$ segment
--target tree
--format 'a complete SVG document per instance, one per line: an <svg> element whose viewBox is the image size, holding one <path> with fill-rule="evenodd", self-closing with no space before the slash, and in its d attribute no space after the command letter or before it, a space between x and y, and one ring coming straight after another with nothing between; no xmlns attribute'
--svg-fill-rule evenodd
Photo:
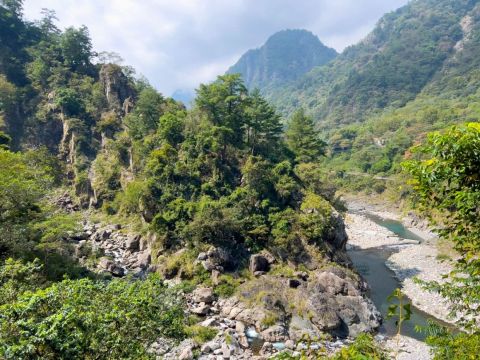
<svg viewBox="0 0 480 360"><path fill-rule="evenodd" d="M0 149L0 232L2 235L0 238L0 254L8 252L14 247L19 246L28 241L28 232L29 224L40 212L39 202L52 182L52 177L48 174L46 170L37 164L28 162L24 155Z"/></svg>
<svg viewBox="0 0 480 360"><path fill-rule="evenodd" d="M242 142L245 119L245 107L247 104L247 99L248 93L239 74L219 76L216 81L208 85L202 84L197 92L196 104L199 109L206 113L213 125L219 127L223 127L229 130L230 134L227 138L227 142L233 145L240 146Z"/></svg>
<svg viewBox="0 0 480 360"><path fill-rule="evenodd" d="M126 117L125 122L131 136L135 139L140 139L153 132L157 129L160 117L163 113L162 107L165 101L162 95L156 91L153 87L147 86L140 92L134 111Z"/></svg>
<svg viewBox="0 0 480 360"><path fill-rule="evenodd" d="M268 157L272 155L272 152L278 149L279 142L283 129L280 116L276 112L274 108L261 96L259 90L254 90L250 97L250 102L246 110L247 117L246 120L246 128L245 130L246 142L252 155L262 154L264 156Z"/></svg>
<svg viewBox="0 0 480 360"><path fill-rule="evenodd" d="M23 14L23 4L24 0L0 0L0 5L7 9L10 13L14 14L16 18L21 18Z"/></svg>
<svg viewBox="0 0 480 360"><path fill-rule="evenodd" d="M297 162L314 162L318 160L320 156L325 155L325 142L319 138L319 132L315 129L315 125L312 118L307 116L302 108L293 114L288 124L288 127L286 133L286 141L288 146L295 156Z"/></svg>
<svg viewBox="0 0 480 360"><path fill-rule="evenodd" d="M460 316L460 324L471 332L472 336L480 340L480 332L478 314L478 305L480 301L480 221L480 123L471 123L461 126L454 126L448 129L443 133L433 133L429 135L425 144L414 149L416 153L421 155L424 159L407 161L403 166L412 177L411 183L415 192L414 194L420 208L430 219L440 237L452 242L460 257L455 263L455 269L449 276L447 282L443 284L435 283L426 284L428 288L438 291L452 303L452 313ZM460 341L457 345L462 346Z"/></svg>
<svg viewBox="0 0 480 360"><path fill-rule="evenodd" d="M79 70L87 68L91 65L91 59L93 56L92 45L88 29L86 26L82 26L78 29L71 27L67 28L61 37L60 44L65 64L73 70Z"/></svg>

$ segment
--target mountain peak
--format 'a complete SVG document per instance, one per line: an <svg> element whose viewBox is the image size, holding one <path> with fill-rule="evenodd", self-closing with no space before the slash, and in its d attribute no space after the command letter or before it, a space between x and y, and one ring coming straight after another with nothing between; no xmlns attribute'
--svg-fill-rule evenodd
<svg viewBox="0 0 480 360"><path fill-rule="evenodd" d="M323 65L337 56L337 52L333 49L326 46L310 31L298 29L286 29L278 32L269 37L265 44L259 48L247 51L239 60L236 64L229 69L227 73L241 73L247 87L251 89L257 87L263 91L267 91L272 88L279 86L297 79L312 69L313 67Z"/></svg>

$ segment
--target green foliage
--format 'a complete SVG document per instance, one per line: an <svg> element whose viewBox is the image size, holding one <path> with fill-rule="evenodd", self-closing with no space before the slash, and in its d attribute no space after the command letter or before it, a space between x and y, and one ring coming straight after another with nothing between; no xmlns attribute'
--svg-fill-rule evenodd
<svg viewBox="0 0 480 360"><path fill-rule="evenodd" d="M71 27L67 28L60 38L60 45L65 64L72 68L73 70L84 69L91 65L90 61L93 56L91 38L90 40L89 32L86 26L82 26L78 29Z"/></svg>
<svg viewBox="0 0 480 360"><path fill-rule="evenodd" d="M11 137L4 133L5 132L0 131L0 149L3 150L9 150L9 148L11 141Z"/></svg>
<svg viewBox="0 0 480 360"><path fill-rule="evenodd" d="M55 105L60 108L63 113L68 116L74 116L80 114L84 110L82 102L75 90L68 88L61 88L56 91L55 98Z"/></svg>
<svg viewBox="0 0 480 360"><path fill-rule="evenodd" d="M28 241L29 223L40 215L40 200L52 182L52 178L47 173L46 169L42 168L41 164L35 164L29 163L24 155L3 150L0 150L0 228L2 235L0 242L0 249L5 250L24 245Z"/></svg>
<svg viewBox="0 0 480 360"><path fill-rule="evenodd" d="M450 276L450 282L444 285L431 284L453 302L452 312L462 314L465 327L476 326L474 320L469 319L469 315L475 315L477 311L475 304L480 301L480 261L478 260L480 231L478 219L478 204L480 200L480 167L478 163L478 157L480 153L480 127L478 123L470 123L462 126L449 128L443 133L434 133L429 136L425 144L414 151L423 157L418 160L412 160L404 164L406 171L410 173L412 177L411 183L415 192L415 197L424 213L432 220L440 237L452 241L461 258L455 262L456 269ZM437 220L432 217L432 208L441 213L441 219Z"/></svg>
<svg viewBox="0 0 480 360"><path fill-rule="evenodd" d="M355 342L347 347L340 350L340 352L332 357L333 360L386 360L389 358L385 353L374 341L373 337L369 334L360 334L355 340Z"/></svg>
<svg viewBox="0 0 480 360"><path fill-rule="evenodd" d="M33 262L25 263L19 260L15 260L9 257L0 267L0 306L6 304L11 303L17 300L18 296L27 291L32 291L39 287L46 280L41 276L42 266L39 260L35 259Z"/></svg>
<svg viewBox="0 0 480 360"><path fill-rule="evenodd" d="M185 332L187 337L192 338L195 342L199 344L203 344L211 340L216 336L217 332L215 329L198 325L192 325L185 328Z"/></svg>
<svg viewBox="0 0 480 360"><path fill-rule="evenodd" d="M184 338L184 314L176 294L164 286L157 277L151 276L144 281L114 280L107 283L88 280L64 280L45 289L22 294L13 302L0 306L0 357L7 359L30 358L55 359L64 359L79 358L86 359L149 358L145 345L150 343L160 336L178 339Z"/></svg>
<svg viewBox="0 0 480 360"><path fill-rule="evenodd" d="M217 286L215 284L214 292L216 295L222 298L228 298L234 295L236 291L236 290L240 284L239 280L235 279L232 275L224 274L219 277Z"/></svg>
<svg viewBox="0 0 480 360"><path fill-rule="evenodd" d="M468 330L468 334L450 334L444 330L429 336L429 341L434 347L435 356L439 359L454 358L473 358L478 354L479 344L478 303L480 299L480 263L478 256L480 249L480 228L478 220L478 205L480 201L480 167L478 161L480 150L480 127L478 123L469 123L464 125L450 127L444 132L430 134L425 144L416 148L417 159L408 161L404 165L405 169L412 177L411 183L420 209L430 218L441 238L451 241L460 257L454 262L455 268L448 276L446 282L440 284L436 282L424 283L426 288L437 291L451 302L451 311L460 317L459 324ZM437 211L441 216L437 217L431 216Z"/></svg>
<svg viewBox="0 0 480 360"><path fill-rule="evenodd" d="M397 318L396 322L397 328L397 336L401 335L401 331L403 322L410 320L412 312L410 303L404 303L404 296L401 289L397 288L388 296L387 300L390 304L388 308L388 311L386 315L387 319L393 317Z"/></svg>
<svg viewBox="0 0 480 360"><path fill-rule="evenodd" d="M428 327L423 330L427 333L427 338L426 340L427 344L433 347L434 360L461 359L474 359L480 350L480 335L477 333L472 334L460 332L453 334L447 329L429 321Z"/></svg>
<svg viewBox="0 0 480 360"><path fill-rule="evenodd" d="M134 111L127 116L124 120L130 135L134 139L140 139L154 131L158 125L160 117L164 113L162 107L164 100L163 96L151 87L146 87L139 94Z"/></svg>
<svg viewBox="0 0 480 360"><path fill-rule="evenodd" d="M320 156L324 155L326 145L319 137L319 133L316 129L312 118L305 115L304 109L301 109L294 113L288 124L288 128L286 132L286 140L290 150L294 153L297 161L300 162L314 162L319 159Z"/></svg>

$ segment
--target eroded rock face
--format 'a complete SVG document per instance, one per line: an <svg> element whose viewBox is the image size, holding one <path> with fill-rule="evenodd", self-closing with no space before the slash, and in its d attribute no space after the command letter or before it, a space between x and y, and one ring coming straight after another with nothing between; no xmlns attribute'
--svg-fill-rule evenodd
<svg viewBox="0 0 480 360"><path fill-rule="evenodd" d="M130 85L127 77L123 73L121 67L115 64L104 64L99 73L100 77L100 81L103 87L109 108L117 112L117 113L125 115L129 110L128 104L133 101L134 91Z"/></svg>

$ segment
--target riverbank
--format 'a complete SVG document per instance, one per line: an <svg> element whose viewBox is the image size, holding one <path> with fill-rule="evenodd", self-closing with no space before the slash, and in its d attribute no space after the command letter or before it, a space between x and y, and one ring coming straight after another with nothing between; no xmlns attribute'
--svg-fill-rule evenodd
<svg viewBox="0 0 480 360"><path fill-rule="evenodd" d="M424 290L421 286L414 282L414 278L426 281L444 281L442 276L452 271L452 266L448 259L441 260L437 246L438 240L428 229L409 226L407 228L424 239L420 245L415 241L403 240L387 229L368 218L366 214L372 214L384 218L402 221L401 215L384 209L377 205L349 203L350 212L346 216L347 233L349 237L349 246L360 249L366 249L378 247L394 247L398 250L388 258L386 265L391 269L402 284L402 290L411 300L415 307L428 314L445 322L454 322L449 317L448 303L438 294Z"/></svg>
<svg viewBox="0 0 480 360"><path fill-rule="evenodd" d="M426 281L443 281L442 275L448 273L452 268L452 264L440 260L444 257L439 256L438 246L438 240L423 224L419 227L412 226L412 219L405 220L399 214L379 205L370 205L357 202L349 205L349 211L346 216L346 229L349 237L348 248L352 251L367 251L371 253L378 249L379 254L389 248L392 253L384 263L393 271L400 283L404 294L408 296L415 307L421 311L444 322L453 322L449 317L448 303L438 294L426 291L419 285L414 282L414 277ZM406 336L401 337L399 359L431 359L429 347L424 343ZM378 218L382 220L389 219L400 221L408 230L425 240L404 240L385 227L383 221L379 223ZM382 343L386 349L396 349L396 339L390 338Z"/></svg>

